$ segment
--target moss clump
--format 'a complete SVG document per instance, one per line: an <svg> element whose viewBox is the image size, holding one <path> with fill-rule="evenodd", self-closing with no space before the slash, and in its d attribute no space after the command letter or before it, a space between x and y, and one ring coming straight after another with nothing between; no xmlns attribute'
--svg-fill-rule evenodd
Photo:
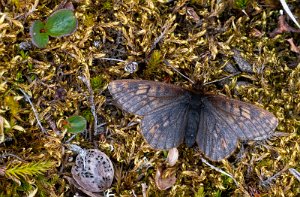
<svg viewBox="0 0 300 197"><path fill-rule="evenodd" d="M299 146L300 110L300 76L299 53L290 50L291 44L285 40L292 38L295 46L299 46L299 34L286 31L273 37L269 35L278 27L279 5L268 1L264 1L268 6L252 1L235 0L230 2L240 2L240 8L229 2L221 1L138 1L75 1L74 6L79 28L72 35L58 39L51 39L45 50L30 46L19 48L29 41L29 24L36 20L42 20L41 16L48 16L56 10L70 6L63 3L58 5L53 1L38 2L31 0L5 2L0 14L0 94L2 99L0 103L0 170L10 164L32 164L44 161L56 163L39 174L30 176L30 183L37 184L39 195L71 196L77 191L66 182L63 175L70 176L73 155L61 145L71 136L61 132L56 127L60 121L74 114L84 114L88 121L87 133L79 134L72 142L84 148L98 148L106 153L113 161L116 171L116 176L111 189L116 196L146 194L150 196L210 196L219 195L230 196L254 193L263 196L295 196L299 191L299 183L288 171L282 171L286 166L298 169L300 150ZM276 115L280 122L277 131L289 134L261 144L255 143L245 146L241 154L236 153L230 158L214 165L232 174L239 183L240 187L201 162L199 151L179 146L179 162L174 166L177 180L171 190L159 191L154 182L156 167L166 161L163 152L151 149L139 133L140 129L138 118L121 112L112 105L111 97L106 89L107 85L111 80L131 78L160 81L179 85L185 87L191 87L190 83L170 67L164 64L165 59L180 72L196 81L213 81L229 75L223 68L229 63L237 67L234 57L234 50L240 51L241 57L251 65L254 72L243 72L234 79L235 83L223 85L213 84L205 88L215 93L219 93L261 106ZM18 181L5 176L0 176L0 195L9 196L26 196L34 189L25 178L21 180L22 185L18 185ZM84 75L82 70L88 70L91 77L87 77L94 92L94 111L98 115L99 135L94 135L94 118L87 112L91 111L90 92L86 86L78 77ZM103 60L102 57L122 60L126 62L134 61L139 63L139 70L131 74L124 70L124 63ZM18 88L22 88L29 95L40 121L46 132L42 133L37 123L32 107ZM266 180L279 172L281 173L266 190L259 180ZM299 7L296 1L288 1L293 13L299 14ZM238 87L232 84L251 84ZM239 9L245 9L246 14Z"/></svg>

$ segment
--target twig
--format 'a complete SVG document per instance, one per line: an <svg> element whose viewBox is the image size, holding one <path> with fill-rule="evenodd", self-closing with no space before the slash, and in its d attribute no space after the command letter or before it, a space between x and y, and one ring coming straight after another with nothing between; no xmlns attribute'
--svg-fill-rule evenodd
<svg viewBox="0 0 300 197"><path fill-rule="evenodd" d="M96 113L96 109L94 101L94 93L91 87L90 80L89 80L85 77L79 77L81 76L77 77L87 86L89 94L89 99L91 111L93 115L94 119L94 127L95 133L99 133L97 132L98 130L98 118Z"/></svg>
<svg viewBox="0 0 300 197"><path fill-rule="evenodd" d="M288 165L286 165L282 170L275 174L271 177L267 178L266 180L262 180L261 183L261 184L263 187L267 187L272 184L270 183L277 178L284 172L288 169Z"/></svg>
<svg viewBox="0 0 300 197"><path fill-rule="evenodd" d="M30 10L26 13L24 17L24 21L25 21L27 17L35 11L37 10L36 7L38 6L39 2L39 0L35 0L34 4Z"/></svg>
<svg viewBox="0 0 300 197"><path fill-rule="evenodd" d="M137 195L136 195L134 190L132 188L132 193L133 197L137 197Z"/></svg>
<svg viewBox="0 0 300 197"><path fill-rule="evenodd" d="M287 4L285 0L279 0L283 7L283 8L287 14L297 26L300 30L300 25L299 24L292 13Z"/></svg>
<svg viewBox="0 0 300 197"><path fill-rule="evenodd" d="M31 13L33 13L36 9L37 11L36 7L38 6L39 0L35 0L34 4L31 8L27 13L23 13L18 15L13 18L16 19L17 19L24 15L24 23L26 19Z"/></svg>
<svg viewBox="0 0 300 197"><path fill-rule="evenodd" d="M147 191L148 185L147 187L146 183L142 183L141 185L142 187L142 193L143 197L147 197Z"/></svg>
<svg viewBox="0 0 300 197"><path fill-rule="evenodd" d="M112 58L99 58L103 60L117 61L122 62L126 62L126 61L118 59Z"/></svg>
<svg viewBox="0 0 300 197"><path fill-rule="evenodd" d="M71 141L78 135L74 134L65 142L66 144L71 142Z"/></svg>
<svg viewBox="0 0 300 197"><path fill-rule="evenodd" d="M167 22L166 20L166 22L162 28L162 32L161 33L154 41L150 49L149 54L153 51L158 43L162 40L163 40L163 39L172 25L175 20L175 16L171 17L170 18Z"/></svg>
<svg viewBox="0 0 300 197"><path fill-rule="evenodd" d="M213 83L223 80L233 77L241 73L239 72L232 74L223 78L208 82L203 84L204 85L212 84Z"/></svg>
<svg viewBox="0 0 300 197"><path fill-rule="evenodd" d="M21 161L25 162L25 160L24 160L18 156L10 153L5 153L1 155L0 154L0 159L3 158L7 158L5 157L11 156L16 158Z"/></svg>
<svg viewBox="0 0 300 197"><path fill-rule="evenodd" d="M232 180L233 178L233 180L237 186L238 188L239 186L239 185L235 178L230 174L224 171L219 168L216 167L211 164L206 160L202 158L201 157L202 162L206 164L213 169L231 178Z"/></svg>
<svg viewBox="0 0 300 197"><path fill-rule="evenodd" d="M293 175L298 179L299 182L300 180L300 174L297 170L293 168L289 168L289 172Z"/></svg>
<svg viewBox="0 0 300 197"><path fill-rule="evenodd" d="M59 131L58 129L55 122L53 121L50 114L48 115L47 116L46 114L45 119L53 131L58 135L60 135L61 131L60 133L60 129Z"/></svg>
<svg viewBox="0 0 300 197"><path fill-rule="evenodd" d="M164 60L164 63L168 66L170 67L183 77L189 81L193 84L195 84L195 82L188 77L183 74L177 69L173 66L166 60Z"/></svg>
<svg viewBox="0 0 300 197"><path fill-rule="evenodd" d="M42 125L39 119L38 114L38 113L35 108L29 97L26 93L27 92L23 91L20 87L19 89L23 94L26 99L30 104L33 111L38 124L43 133L47 133L43 126Z"/></svg>

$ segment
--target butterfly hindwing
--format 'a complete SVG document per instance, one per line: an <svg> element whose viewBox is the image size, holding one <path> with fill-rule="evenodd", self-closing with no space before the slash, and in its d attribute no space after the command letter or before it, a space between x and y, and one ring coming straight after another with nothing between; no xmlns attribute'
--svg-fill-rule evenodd
<svg viewBox="0 0 300 197"><path fill-rule="evenodd" d="M200 116L201 120L199 126L196 140L201 151L209 158L213 160L218 161L227 157L236 149L239 140L260 140L268 138L275 129L278 123L276 117L268 111L250 104L218 95L204 95L202 101L203 104L201 109Z"/></svg>
<svg viewBox="0 0 300 197"><path fill-rule="evenodd" d="M143 135L148 143L154 148L158 149L162 149L166 150L174 147L178 147L183 141L185 137L185 131L187 123L187 117L188 109L187 104L181 103L183 104L179 104L175 107L164 109L159 110L154 113L146 115L142 120L141 124L141 128Z"/></svg>
<svg viewBox="0 0 300 197"><path fill-rule="evenodd" d="M238 139L233 133L229 125L222 123L222 118L217 116L212 112L203 107L200 113L201 120L199 124L198 133L196 139L196 141L200 149L204 154L205 156L214 161L218 161L223 159L230 155L236 148Z"/></svg>

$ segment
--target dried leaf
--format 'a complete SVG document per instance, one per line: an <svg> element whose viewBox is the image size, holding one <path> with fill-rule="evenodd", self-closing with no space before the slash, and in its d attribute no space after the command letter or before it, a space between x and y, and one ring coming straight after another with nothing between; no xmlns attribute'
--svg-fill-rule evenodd
<svg viewBox="0 0 300 197"><path fill-rule="evenodd" d="M157 186L159 190L166 190L174 185L176 181L176 178L175 173L171 174L170 174L166 177L165 178L162 169L158 168L156 172L155 179L156 186Z"/></svg>
<svg viewBox="0 0 300 197"><path fill-rule="evenodd" d="M24 132L26 132L26 130L22 127L18 125L15 125L11 128L13 129Z"/></svg>
<svg viewBox="0 0 300 197"><path fill-rule="evenodd" d="M272 37L276 37L275 36L284 32L295 32L300 33L300 29L296 29L292 27L289 26L285 20L285 16L284 15L280 15L282 16L279 16L278 23L278 27L269 34L271 38Z"/></svg>
<svg viewBox="0 0 300 197"><path fill-rule="evenodd" d="M250 73L254 73L252 65L249 63L244 59L242 57L240 54L240 52L238 50L234 49L233 52L234 50L234 55L233 57L238 66L239 69L243 72Z"/></svg>
<svg viewBox="0 0 300 197"><path fill-rule="evenodd" d="M289 41L290 46L290 50L294 52L299 54L300 52L300 51L299 47L296 46L294 42L293 38L287 39L288 43Z"/></svg>

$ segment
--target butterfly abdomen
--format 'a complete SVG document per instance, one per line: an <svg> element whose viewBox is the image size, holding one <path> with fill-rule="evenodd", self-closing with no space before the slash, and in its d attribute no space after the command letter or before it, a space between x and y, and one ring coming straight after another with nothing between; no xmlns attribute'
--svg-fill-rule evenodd
<svg viewBox="0 0 300 197"><path fill-rule="evenodd" d="M185 143L187 147L189 147L193 146L195 142L198 129L199 123L199 117L200 117L198 112L191 108L190 107L190 111L188 113L187 123L185 133Z"/></svg>

